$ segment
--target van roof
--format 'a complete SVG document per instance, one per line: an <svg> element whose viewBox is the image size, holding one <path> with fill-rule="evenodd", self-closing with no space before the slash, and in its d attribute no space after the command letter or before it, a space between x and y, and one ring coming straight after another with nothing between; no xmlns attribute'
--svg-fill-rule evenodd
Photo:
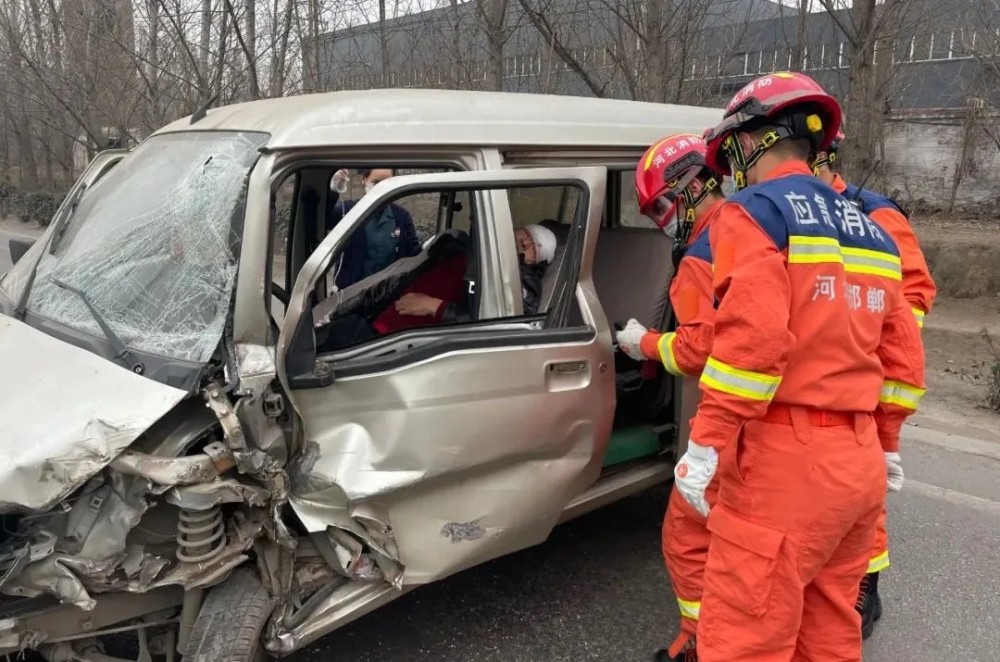
<svg viewBox="0 0 1000 662"><path fill-rule="evenodd" d="M365 145L487 145L502 147L542 146L645 147L662 136L680 132L700 132L721 120L722 109L567 96L447 90L407 89L383 89L302 95L248 102L208 110L207 115L192 125L187 117L161 128L156 134L185 131L234 130L269 132L268 148L279 149L318 146Z"/></svg>

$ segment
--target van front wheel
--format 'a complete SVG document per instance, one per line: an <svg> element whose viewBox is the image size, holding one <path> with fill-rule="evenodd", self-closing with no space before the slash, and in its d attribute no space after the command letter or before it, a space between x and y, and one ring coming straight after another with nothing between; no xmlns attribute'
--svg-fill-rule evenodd
<svg viewBox="0 0 1000 662"><path fill-rule="evenodd" d="M261 662L269 658L261 642L261 635L272 610L271 600L266 589L253 569L244 567L236 569L228 579L210 590L199 612L186 647L184 660L192 662Z"/></svg>

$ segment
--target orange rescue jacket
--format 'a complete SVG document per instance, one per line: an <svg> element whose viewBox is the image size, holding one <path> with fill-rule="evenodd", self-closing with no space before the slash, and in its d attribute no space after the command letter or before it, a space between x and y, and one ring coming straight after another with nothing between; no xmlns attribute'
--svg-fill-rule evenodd
<svg viewBox="0 0 1000 662"><path fill-rule="evenodd" d="M661 361L668 372L678 376L696 376L701 373L711 349L715 314L711 253L708 228L722 207L724 200L720 200L700 214L689 237L687 249L678 266L677 272L671 283L669 296L677 321L676 331L662 334L651 332L644 336L641 343L641 350L647 359Z"/></svg>
<svg viewBox="0 0 1000 662"><path fill-rule="evenodd" d="M832 186L838 192L859 206L862 211L875 221L892 236L899 249L902 267L902 281L903 295L910 305L920 327L922 327L924 316L930 312L936 295L936 288L917 238L908 219L898 205L890 199L870 190L847 184L839 174L835 174Z"/></svg>
<svg viewBox="0 0 1000 662"><path fill-rule="evenodd" d="M858 208L812 175L805 161L789 161L773 169L760 184L743 189L724 204L709 230L714 267L714 292L719 302L715 318L713 347L700 380L702 397L690 436L700 444L722 449L736 438L744 422L765 415L772 402L809 407L827 411L874 412L884 451L898 450L900 428L906 416L915 411L924 392L924 357L918 327L902 294L900 261L895 242Z"/></svg>

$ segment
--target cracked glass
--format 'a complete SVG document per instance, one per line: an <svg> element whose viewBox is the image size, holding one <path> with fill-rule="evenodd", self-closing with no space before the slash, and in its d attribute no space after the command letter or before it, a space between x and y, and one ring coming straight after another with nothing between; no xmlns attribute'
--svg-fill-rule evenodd
<svg viewBox="0 0 1000 662"><path fill-rule="evenodd" d="M262 133L232 132L191 132L156 136L146 141L81 197L61 236L54 237L49 253L42 257L28 303L28 310L58 323L103 339L103 333L81 297L57 285L56 280L86 295L101 316L130 349L193 363L206 363L219 343L228 314L237 268L247 178L268 136Z"/></svg>

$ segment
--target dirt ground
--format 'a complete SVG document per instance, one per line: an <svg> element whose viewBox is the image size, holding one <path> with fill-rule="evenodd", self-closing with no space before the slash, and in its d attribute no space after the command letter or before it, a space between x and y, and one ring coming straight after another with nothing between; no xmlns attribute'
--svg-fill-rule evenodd
<svg viewBox="0 0 1000 662"><path fill-rule="evenodd" d="M939 290L939 296L964 298L996 296L1000 291L1000 223L978 220L941 217L917 218L914 225Z"/></svg>
<svg viewBox="0 0 1000 662"><path fill-rule="evenodd" d="M986 385L991 366L1000 359L1000 221L935 216L914 219L914 226L938 288L938 296L931 314L927 317L923 334L927 359L928 393L914 422L926 427L965 427L967 436L1000 440L1000 415L985 407Z"/></svg>
<svg viewBox="0 0 1000 662"><path fill-rule="evenodd" d="M926 427L951 429L957 433L976 438L1000 440L1000 415L985 407L986 387L990 367L1000 359L1000 297L967 299L941 298L926 319L923 335L925 344L928 390L918 415L914 417L914 422Z"/></svg>

